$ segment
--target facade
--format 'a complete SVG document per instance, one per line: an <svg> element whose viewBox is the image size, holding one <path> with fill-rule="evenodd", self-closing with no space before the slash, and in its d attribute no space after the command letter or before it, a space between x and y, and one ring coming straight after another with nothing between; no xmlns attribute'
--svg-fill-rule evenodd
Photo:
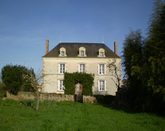
<svg viewBox="0 0 165 131"><path fill-rule="evenodd" d="M56 47L49 51L48 48L48 40L46 43L46 53L43 57L42 59L43 63L43 68L44 82L42 92L47 93L51 93L64 94L64 90L65 88L63 84L64 78L64 73L66 72L70 73L77 72L82 72L89 73L94 75L94 84L92 88L92 91L94 95L98 94L103 95L115 95L117 90L116 84L115 84L117 81L114 75L113 76L114 72L110 71L108 65L109 64L113 62L116 66L118 69L118 75L121 76L121 58L104 44L102 43L66 43L68 42L63 43L59 43ZM115 42L114 51L117 51L117 45Z"/></svg>

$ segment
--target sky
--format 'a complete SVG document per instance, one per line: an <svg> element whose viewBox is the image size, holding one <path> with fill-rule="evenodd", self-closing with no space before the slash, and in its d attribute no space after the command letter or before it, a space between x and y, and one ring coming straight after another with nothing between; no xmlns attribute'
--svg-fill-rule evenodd
<svg viewBox="0 0 165 131"><path fill-rule="evenodd" d="M129 33L131 31L140 29L144 37L147 33L148 27L152 12L154 3L153 0L0 0L0 69L8 64L14 64L21 65L25 66L29 68L34 68L35 72L40 72L42 69L42 57L45 52L45 40L48 39L50 43L50 50L56 46L60 42L93 42L104 43L113 50L113 44L115 40L118 41L119 47L119 54L121 57L122 53L123 44L124 40Z"/></svg>

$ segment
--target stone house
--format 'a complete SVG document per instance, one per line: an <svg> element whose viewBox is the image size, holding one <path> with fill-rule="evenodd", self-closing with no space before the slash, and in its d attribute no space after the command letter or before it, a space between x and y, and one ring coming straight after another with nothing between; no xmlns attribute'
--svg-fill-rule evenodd
<svg viewBox="0 0 165 131"><path fill-rule="evenodd" d="M118 74L121 78L121 59L117 54L117 44L115 41L114 46L114 52L104 44L102 43L94 43L70 42L66 42L60 43L55 47L51 50L49 52L49 41L47 40L45 46L46 44L46 54L43 56L42 60L43 64L43 68L44 80L42 92L47 93L51 93L64 94L64 88L65 88L63 84L64 78L64 72L70 72L68 73L77 72L84 72L92 74L94 74L94 84L92 88L92 91L95 96L96 94L103 95L115 95L117 90L117 88L115 82L118 82L117 81L112 71L109 70L108 65L110 63L115 62L116 66L119 70L118 69Z"/></svg>

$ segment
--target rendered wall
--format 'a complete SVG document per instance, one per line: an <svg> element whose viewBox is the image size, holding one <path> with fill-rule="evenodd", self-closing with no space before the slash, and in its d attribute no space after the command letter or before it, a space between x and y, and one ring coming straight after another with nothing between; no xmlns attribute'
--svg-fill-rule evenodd
<svg viewBox="0 0 165 131"><path fill-rule="evenodd" d="M110 72L109 69L106 65L106 74L104 75L99 75L98 72L98 64L105 64L107 65L115 60L116 62L116 64L119 69L119 75L121 75L121 59L119 58L96 58L65 58L63 57L59 58L43 58L43 65L44 83L42 92L47 93L57 93L61 94L65 93L57 90L58 85L57 81L59 80L63 80L64 79L64 75L58 73L58 67L60 63L62 63L66 64L66 72L72 73L73 72L78 72L78 68L79 64L85 64L86 73L89 73L94 74L94 84L92 88L93 94L110 95L115 95L117 90L117 88L114 82L116 79L113 74L111 70ZM106 91L98 91L98 80L99 80L102 79L106 80Z"/></svg>

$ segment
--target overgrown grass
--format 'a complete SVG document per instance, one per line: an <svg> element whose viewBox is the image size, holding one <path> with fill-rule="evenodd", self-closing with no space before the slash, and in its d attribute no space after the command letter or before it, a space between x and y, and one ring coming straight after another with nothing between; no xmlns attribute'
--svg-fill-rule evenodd
<svg viewBox="0 0 165 131"><path fill-rule="evenodd" d="M30 104L26 104L26 102L22 102L9 100L0 100L0 130L5 131L56 131L54 130L61 131L78 131L76 130L82 131L87 130L96 131L94 130L102 131L106 130L115 131L165 131L165 119L157 116L145 113L140 113L132 114L107 108L100 105L94 104L85 104L70 102L59 102L45 101L40 104L40 109L37 113L31 106L35 103Z"/></svg>

